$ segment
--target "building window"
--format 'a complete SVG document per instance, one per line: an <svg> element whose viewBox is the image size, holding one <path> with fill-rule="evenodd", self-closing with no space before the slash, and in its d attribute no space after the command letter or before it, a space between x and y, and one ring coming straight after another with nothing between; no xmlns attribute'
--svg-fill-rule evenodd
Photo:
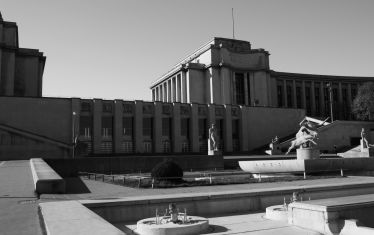
<svg viewBox="0 0 374 235"><path fill-rule="evenodd" d="M111 117L102 117L102 137L111 137L113 133L113 118Z"/></svg>
<svg viewBox="0 0 374 235"><path fill-rule="evenodd" d="M199 130L199 139L203 139L203 140L207 139L207 119L203 118L200 118L198 122Z"/></svg>
<svg viewBox="0 0 374 235"><path fill-rule="evenodd" d="M342 105L343 111L342 109L343 119L348 119L350 111L350 109L348 101L348 92L346 87L343 87L342 90Z"/></svg>
<svg viewBox="0 0 374 235"><path fill-rule="evenodd" d="M330 88L326 87L324 89L324 112L326 116L327 114L330 115L330 111L329 107L330 103L329 94L329 89Z"/></svg>
<svg viewBox="0 0 374 235"><path fill-rule="evenodd" d="M293 101L292 97L293 97L292 81L287 81L286 85L287 101L287 107L289 108L293 107Z"/></svg>
<svg viewBox="0 0 374 235"><path fill-rule="evenodd" d="M143 136L151 137L152 139L153 133L153 118L143 118Z"/></svg>
<svg viewBox="0 0 374 235"><path fill-rule="evenodd" d="M311 99L311 89L310 84L306 84L305 91L305 96L306 108L305 106L306 110L306 114L308 115L311 115L311 110L312 106Z"/></svg>
<svg viewBox="0 0 374 235"><path fill-rule="evenodd" d="M352 84L351 87L351 96L352 102L354 100L357 94L357 84Z"/></svg>
<svg viewBox="0 0 374 235"><path fill-rule="evenodd" d="M181 136L189 138L189 118L181 118Z"/></svg>
<svg viewBox="0 0 374 235"><path fill-rule="evenodd" d="M280 81L277 85L277 93L278 107L283 107L284 103L283 105L283 86Z"/></svg>
<svg viewBox="0 0 374 235"><path fill-rule="evenodd" d="M244 73L235 73L235 85L234 83L235 90L235 94L236 104L241 105L245 105L245 101L244 78Z"/></svg>
<svg viewBox="0 0 374 235"><path fill-rule="evenodd" d="M172 119L170 118L162 118L162 136L169 137L170 139L171 135L171 123Z"/></svg>
<svg viewBox="0 0 374 235"><path fill-rule="evenodd" d="M92 133L92 122L93 124L92 117L90 116L80 116L79 125L79 135L85 137L90 138Z"/></svg>
<svg viewBox="0 0 374 235"><path fill-rule="evenodd" d="M82 102L81 105L81 111L84 112L90 112L91 110L91 106L89 102Z"/></svg>
<svg viewBox="0 0 374 235"><path fill-rule="evenodd" d="M133 117L125 117L121 120L123 120L123 134L124 136L128 136L133 137Z"/></svg>
<svg viewBox="0 0 374 235"><path fill-rule="evenodd" d="M297 108L302 108L301 95L301 87L296 87L296 100Z"/></svg>
<svg viewBox="0 0 374 235"><path fill-rule="evenodd" d="M315 84L314 91L315 95L314 93L315 96L314 98L315 100L315 112L316 116L320 116L321 112L320 114L320 87Z"/></svg>

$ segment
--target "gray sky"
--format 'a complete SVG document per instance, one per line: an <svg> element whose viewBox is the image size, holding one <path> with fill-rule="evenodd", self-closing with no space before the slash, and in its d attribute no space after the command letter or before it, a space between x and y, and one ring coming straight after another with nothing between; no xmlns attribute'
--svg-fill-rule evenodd
<svg viewBox="0 0 374 235"><path fill-rule="evenodd" d="M232 37L231 7L234 7L236 39L251 41L252 48L264 48L270 52L270 68L277 71L337 75L374 76L374 1L370 0L197 0L192 1L168 0L130 0L0 0L0 7L4 20L17 22L19 27L20 47L39 49L45 53L47 60L44 74L43 95L55 97L74 97L134 100L138 99L151 100L151 93L149 87L153 81L190 53L214 37Z"/></svg>

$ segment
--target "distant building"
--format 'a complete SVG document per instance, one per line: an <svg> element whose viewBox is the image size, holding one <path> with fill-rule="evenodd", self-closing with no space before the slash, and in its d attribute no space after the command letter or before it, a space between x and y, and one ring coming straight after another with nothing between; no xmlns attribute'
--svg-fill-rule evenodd
<svg viewBox="0 0 374 235"><path fill-rule="evenodd" d="M42 97L42 79L46 58L40 50L33 49L19 48L18 37L18 28L16 23L4 21L0 14L0 96L36 97Z"/></svg>
<svg viewBox="0 0 374 235"><path fill-rule="evenodd" d="M263 49L252 49L250 42L224 38L215 38L197 50L175 66L151 85L153 101L192 103L198 103L231 105L255 106L305 109L307 116L322 117L330 116L330 101L328 83L331 87L334 119L345 120L351 119L350 110L351 104L357 92L359 84L369 81L374 81L374 77L357 77L302 74L278 72L271 70L269 64L269 53Z"/></svg>
<svg viewBox="0 0 374 235"><path fill-rule="evenodd" d="M316 116L328 116L325 82L332 82L334 100L338 105L337 114L346 115L344 107L348 106L357 91L357 84L374 78L360 78L294 74L274 72L269 69L269 53L261 49L251 49L250 43L245 41L216 38L183 61L152 85L153 102L137 101L67 98L50 98L42 97L42 80L45 58L38 50L24 49L18 48L18 31L15 23L7 22L0 19L0 51L1 57L0 90L0 160L11 159L27 159L35 157L52 158L62 158L83 157L89 155L119 155L144 153L153 154L190 153L207 154L207 141L209 124L216 123L220 148L225 154L246 153L258 149L267 148L270 142L275 136L279 136L281 142L295 134L299 127L298 123L305 117L305 111ZM374 130L374 123L348 122L336 121L319 135L324 138L321 151L335 151L333 144L340 148L359 143L361 127ZM368 132L368 141L374 140L374 132ZM279 144L286 149L287 141Z"/></svg>

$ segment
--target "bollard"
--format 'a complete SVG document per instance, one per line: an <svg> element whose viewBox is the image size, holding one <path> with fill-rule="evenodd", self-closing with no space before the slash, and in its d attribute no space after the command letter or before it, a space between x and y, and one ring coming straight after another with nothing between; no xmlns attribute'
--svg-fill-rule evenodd
<svg viewBox="0 0 374 235"><path fill-rule="evenodd" d="M154 184L155 182L154 178L152 178L152 190L154 188Z"/></svg>
<svg viewBox="0 0 374 235"><path fill-rule="evenodd" d="M304 173L304 181L306 178L306 172L304 171L303 175Z"/></svg>
<svg viewBox="0 0 374 235"><path fill-rule="evenodd" d="M342 167L341 170L341 177L344 177L344 173Z"/></svg>
<svg viewBox="0 0 374 235"><path fill-rule="evenodd" d="M259 174L259 182L261 182L261 174Z"/></svg>
<svg viewBox="0 0 374 235"><path fill-rule="evenodd" d="M210 174L209 179L211 185L212 183L212 178Z"/></svg>

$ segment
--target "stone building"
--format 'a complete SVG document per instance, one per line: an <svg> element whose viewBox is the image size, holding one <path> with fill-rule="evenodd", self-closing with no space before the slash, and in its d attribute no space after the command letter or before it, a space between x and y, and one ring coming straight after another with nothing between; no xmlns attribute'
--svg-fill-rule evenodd
<svg viewBox="0 0 374 235"><path fill-rule="evenodd" d="M11 159L27 159L35 157L52 158L64 158L81 157L89 155L125 155L134 154L207 153L207 136L209 125L215 123L218 130L219 148L226 154L245 153L266 147L274 136L286 138L292 136L299 128L298 122L305 117L305 112L314 116L328 116L326 82L331 82L333 99L337 117L348 118L346 109L357 91L357 85L374 78L341 77L318 75L309 75L275 72L269 69L269 53L262 49L252 49L249 42L222 38L217 38L199 49L151 85L153 101L129 101L118 99L114 100L42 97L42 78L45 58L39 50L18 48L18 29L15 23L3 21L0 16L0 112L0 160ZM325 128L328 133L322 151L332 151L335 144L338 148L352 145L360 136L361 126L374 130L374 123L349 122L336 122L329 128ZM370 131L369 140L374 138Z"/></svg>
<svg viewBox="0 0 374 235"><path fill-rule="evenodd" d="M322 117L330 116L330 100L331 98L334 119L344 120L351 119L350 110L351 103L357 93L358 85L368 81L374 81L374 77L359 77L337 76L302 74L278 72L271 70L269 64L269 52L263 49L252 49L250 42L224 38L215 38L200 48L180 62L164 75L151 84L152 96L153 101L192 103L206 103L210 104L276 107L305 109L307 116Z"/></svg>
<svg viewBox="0 0 374 235"><path fill-rule="evenodd" d="M18 28L16 23L12 22L4 21L0 12L0 96L17 96L38 97L42 97L42 77L46 58L40 50L32 49L20 48L18 38Z"/></svg>

